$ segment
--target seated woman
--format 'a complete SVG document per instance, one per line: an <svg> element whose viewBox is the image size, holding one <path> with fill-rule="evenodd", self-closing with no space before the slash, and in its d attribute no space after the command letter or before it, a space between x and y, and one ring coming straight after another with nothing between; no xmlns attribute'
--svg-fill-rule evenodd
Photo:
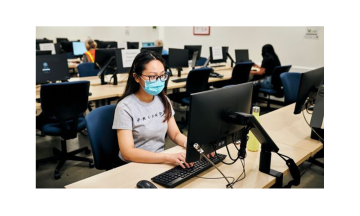
<svg viewBox="0 0 360 216"><path fill-rule="evenodd" d="M164 61L159 54L152 51L145 50L136 56L131 67L126 87L123 95L120 99L117 105L114 116L113 129L117 129L118 142L120 150L119 155L120 159L126 162L155 163L166 163L177 164L184 168L188 168L194 164L185 163L185 152L175 153L158 153L164 150L165 137L166 133L173 142L182 147L187 148L187 137L180 132L174 118L174 111L164 89L165 82L168 78L168 74L164 70Z"/></svg>
<svg viewBox="0 0 360 216"><path fill-rule="evenodd" d="M155 46L158 47L163 47L162 54L163 55L168 55L168 52L165 48L164 50L164 46L163 48L164 44L162 40L159 39L155 41Z"/></svg>
<svg viewBox="0 0 360 216"><path fill-rule="evenodd" d="M95 51L97 47L97 43L91 39L88 39L85 43L85 44L87 51L88 52L85 52L82 58L83 63L84 62L87 62L94 63L95 57Z"/></svg>
<svg viewBox="0 0 360 216"><path fill-rule="evenodd" d="M260 82L260 87L263 88L272 88L271 80L271 76L274 69L276 67L281 65L280 61L277 55L274 50L273 46L271 44L267 44L262 47L262 54L263 60L260 68L259 64L258 66L255 62L253 66L260 69L259 71L251 71L251 74L254 75L252 81L258 80L262 80Z"/></svg>

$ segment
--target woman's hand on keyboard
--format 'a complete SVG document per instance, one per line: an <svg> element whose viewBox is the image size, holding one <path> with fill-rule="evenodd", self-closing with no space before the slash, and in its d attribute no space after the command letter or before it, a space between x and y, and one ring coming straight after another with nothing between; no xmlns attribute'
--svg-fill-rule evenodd
<svg viewBox="0 0 360 216"><path fill-rule="evenodd" d="M170 163L177 164L181 166L181 167L185 169L186 167L189 168L193 166L193 163L188 164L188 163L185 162L186 158L186 156L185 152L180 152L182 153L168 154L168 159L166 160Z"/></svg>
<svg viewBox="0 0 360 216"><path fill-rule="evenodd" d="M208 158L213 157L215 156L215 152L211 152L213 153L207 154L207 156Z"/></svg>

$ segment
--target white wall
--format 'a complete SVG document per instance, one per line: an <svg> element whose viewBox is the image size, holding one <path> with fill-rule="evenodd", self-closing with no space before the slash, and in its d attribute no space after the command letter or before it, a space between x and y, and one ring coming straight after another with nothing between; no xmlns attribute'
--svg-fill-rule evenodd
<svg viewBox="0 0 360 216"><path fill-rule="evenodd" d="M324 66L324 28L319 26L319 39L313 39L305 38L306 27L215 27L211 26L211 31L209 36L197 36L193 35L193 27L165 27L164 34L164 47L169 48L182 48L186 45L202 45L201 57L209 57L209 46L229 46L229 53L235 59L235 49L249 49L249 58L260 65L262 59L261 52L262 46L268 43L272 44L280 60L282 65L293 65L292 71L302 72L319 67Z"/></svg>
<svg viewBox="0 0 360 216"><path fill-rule="evenodd" d="M144 42L155 41L159 37L158 29L153 30L151 26L141 27L78 27L49 27L43 26L41 27L36 27L36 38L39 39L43 38L52 39L55 43L57 37L62 37L67 38L70 40L74 40L81 39L79 40L84 41L89 37L100 40L109 41L117 41L118 43L124 41ZM130 34L125 34L127 30Z"/></svg>
<svg viewBox="0 0 360 216"><path fill-rule="evenodd" d="M292 71L303 72L314 68L324 66L324 28L319 26L319 39L313 39L305 38L306 27L211 27L211 32L209 36L193 36L193 27L159 27L155 30L150 26L145 27L36 27L36 38L46 38L55 40L56 37L65 37L71 40L79 39L84 42L89 36L95 39L120 42L125 41L137 41L141 42L154 41L159 38L164 39L164 48L182 48L186 45L202 45L202 51L201 56L205 57L209 57L209 46L229 46L229 53L235 58L235 49L249 49L249 57L260 65L262 59L261 54L261 50L262 46L268 43L273 45L282 65L293 64ZM125 34L128 29L129 35Z"/></svg>

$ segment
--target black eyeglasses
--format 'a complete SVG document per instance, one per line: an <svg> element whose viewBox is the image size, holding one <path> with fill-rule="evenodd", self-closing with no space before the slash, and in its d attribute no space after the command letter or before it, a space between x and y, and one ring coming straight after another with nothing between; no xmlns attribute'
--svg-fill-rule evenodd
<svg viewBox="0 0 360 216"><path fill-rule="evenodd" d="M146 75L142 75L140 76L144 76L148 78L149 82L153 82L152 83L157 81L159 79L164 82L168 79L169 75L168 71L167 73L166 71L164 74L157 76L152 75L150 76Z"/></svg>

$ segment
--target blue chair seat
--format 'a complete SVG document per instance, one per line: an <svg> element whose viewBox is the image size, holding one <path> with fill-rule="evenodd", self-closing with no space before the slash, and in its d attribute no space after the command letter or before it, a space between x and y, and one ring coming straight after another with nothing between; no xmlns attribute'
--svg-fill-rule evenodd
<svg viewBox="0 0 360 216"><path fill-rule="evenodd" d="M42 127L42 132L47 135L50 135L57 136L61 135L61 128L59 123L49 123L51 124L47 124ZM80 117L78 123L78 131L84 130L86 128L86 124L85 119L84 117ZM68 125L68 129L70 130L70 125Z"/></svg>
<svg viewBox="0 0 360 216"><path fill-rule="evenodd" d="M276 95L277 93L278 92L274 89L272 89L260 88L260 90L258 91L272 95Z"/></svg>
<svg viewBox="0 0 360 216"><path fill-rule="evenodd" d="M190 105L190 98L183 98L182 101L183 104Z"/></svg>

